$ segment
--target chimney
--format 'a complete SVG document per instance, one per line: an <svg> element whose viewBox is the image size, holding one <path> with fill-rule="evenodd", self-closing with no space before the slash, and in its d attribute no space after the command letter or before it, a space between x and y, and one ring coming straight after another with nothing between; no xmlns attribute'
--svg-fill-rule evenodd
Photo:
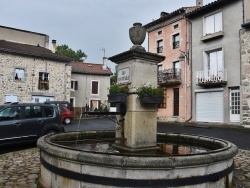
<svg viewBox="0 0 250 188"><path fill-rule="evenodd" d="M56 40L52 40L52 52L55 53L56 51Z"/></svg>
<svg viewBox="0 0 250 188"><path fill-rule="evenodd" d="M196 6L201 6L199 7L203 6L203 0L196 0Z"/></svg>
<svg viewBox="0 0 250 188"><path fill-rule="evenodd" d="M103 70L107 70L107 57L103 57L103 63L102 68Z"/></svg>

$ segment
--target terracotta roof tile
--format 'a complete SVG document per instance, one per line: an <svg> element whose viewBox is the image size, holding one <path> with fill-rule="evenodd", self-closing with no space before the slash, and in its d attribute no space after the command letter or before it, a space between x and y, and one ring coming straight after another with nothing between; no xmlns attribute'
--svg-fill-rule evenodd
<svg viewBox="0 0 250 188"><path fill-rule="evenodd" d="M109 68L105 70L105 69L102 68L102 64L87 63L83 62L73 62L71 63L72 67L72 73L90 74L105 75L112 75L112 73Z"/></svg>
<svg viewBox="0 0 250 188"><path fill-rule="evenodd" d="M48 49L43 47L26 44L11 42L3 40L0 40L0 52L4 52L13 53L21 55L32 56L40 58L52 59L53 60L67 62L71 62L72 60L72 59L65 56L57 53L53 53L52 51Z"/></svg>

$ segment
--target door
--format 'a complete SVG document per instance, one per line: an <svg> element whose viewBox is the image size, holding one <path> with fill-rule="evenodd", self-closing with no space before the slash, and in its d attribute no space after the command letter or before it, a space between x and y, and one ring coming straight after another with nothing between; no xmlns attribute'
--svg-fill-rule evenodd
<svg viewBox="0 0 250 188"><path fill-rule="evenodd" d="M43 129L44 123L44 119L42 113L42 107L38 105L26 105L24 111L24 116L23 123L21 126L23 132L23 136L28 140L33 140L37 139L38 135L41 131Z"/></svg>
<svg viewBox="0 0 250 188"><path fill-rule="evenodd" d="M9 143L13 143L20 142L22 139L22 131L21 127L22 123L21 114L21 107L7 107L9 108L2 109L0 112L0 145L1 145Z"/></svg>
<svg viewBox="0 0 250 188"><path fill-rule="evenodd" d="M222 91L214 92L206 92L196 93L196 119L197 121L206 122L223 122L224 120L223 100L224 100Z"/></svg>
<svg viewBox="0 0 250 188"><path fill-rule="evenodd" d="M172 111L174 111L173 115L175 116L179 116L179 88L175 88L174 91L174 110Z"/></svg>
<svg viewBox="0 0 250 188"><path fill-rule="evenodd" d="M240 122L240 92L239 87L233 87L235 88L230 88L230 122Z"/></svg>

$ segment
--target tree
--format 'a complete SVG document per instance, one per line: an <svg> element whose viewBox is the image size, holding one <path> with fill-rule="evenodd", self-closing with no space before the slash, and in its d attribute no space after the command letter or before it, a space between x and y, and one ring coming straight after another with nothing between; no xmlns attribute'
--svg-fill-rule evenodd
<svg viewBox="0 0 250 188"><path fill-rule="evenodd" d="M57 45L56 48L56 52L58 53L66 56L73 59L76 62L83 62L87 57L87 55L83 52L81 51L83 50L79 50L75 51L68 47L69 46L64 44L62 45Z"/></svg>
<svg viewBox="0 0 250 188"><path fill-rule="evenodd" d="M117 65L115 68L115 72L114 73L110 78L110 84L113 85L117 83Z"/></svg>

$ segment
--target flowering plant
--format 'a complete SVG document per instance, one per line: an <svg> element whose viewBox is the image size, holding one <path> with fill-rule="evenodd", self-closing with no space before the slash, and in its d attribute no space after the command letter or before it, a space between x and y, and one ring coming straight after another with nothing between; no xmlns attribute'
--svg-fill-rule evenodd
<svg viewBox="0 0 250 188"><path fill-rule="evenodd" d="M122 93L127 94L128 92L128 87L129 86L125 85L113 84L115 85L111 85L109 89L109 93L111 94L115 94Z"/></svg>
<svg viewBox="0 0 250 188"><path fill-rule="evenodd" d="M162 96L164 95L164 91L163 88L161 88L151 87L153 86L149 83L145 83L147 84L143 84L141 87L137 88L137 94L140 99L142 99L145 95L154 96Z"/></svg>

